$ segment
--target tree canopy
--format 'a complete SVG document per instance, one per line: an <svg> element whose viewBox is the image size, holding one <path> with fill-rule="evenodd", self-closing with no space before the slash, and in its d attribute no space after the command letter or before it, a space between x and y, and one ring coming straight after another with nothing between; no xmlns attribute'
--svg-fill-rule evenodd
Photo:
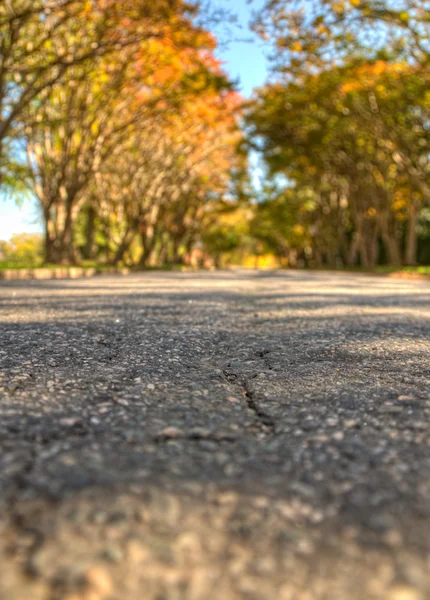
<svg viewBox="0 0 430 600"><path fill-rule="evenodd" d="M302 249L302 256L315 264L343 264L373 267L381 262L415 264L418 250L417 223L422 210L430 202L429 173L429 41L430 21L427 3L413 0L390 1L372 0L313 0L309 2L270 0L254 23L256 30L273 44L273 79L259 90L246 110L251 144L261 152L268 169L269 177L281 177L288 182L285 190L271 207L275 210L287 192L298 209L292 220L307 233L307 246Z"/></svg>

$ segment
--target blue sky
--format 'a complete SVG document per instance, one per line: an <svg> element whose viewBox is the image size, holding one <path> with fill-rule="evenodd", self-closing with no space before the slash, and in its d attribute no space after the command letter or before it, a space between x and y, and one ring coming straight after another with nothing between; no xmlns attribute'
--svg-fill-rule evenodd
<svg viewBox="0 0 430 600"><path fill-rule="evenodd" d="M241 28L227 35L228 45L223 44L218 51L218 55L225 63L225 68L234 80L238 80L238 87L245 96L250 96L254 87L261 85L265 81L267 74L267 61L262 43L249 30L248 24L250 19L252 10L260 8L264 0L254 0L250 8L246 0L224 0L225 5L237 14ZM0 240L8 240L14 233L29 232L40 232L43 228L42 221L38 214L37 203L28 199L22 200L19 207L15 199L4 199L0 197Z"/></svg>
<svg viewBox="0 0 430 600"><path fill-rule="evenodd" d="M225 63L225 68L233 78L238 80L240 89L244 95L250 96L254 87L264 84L267 74L267 48L265 52L262 41L257 38L249 29L249 23L253 10L256 10L263 5L263 0L253 0L250 7L246 0L232 0L228 1L224 0L226 5L238 16L239 24L241 28L231 36L227 47L222 46L219 51L220 57Z"/></svg>

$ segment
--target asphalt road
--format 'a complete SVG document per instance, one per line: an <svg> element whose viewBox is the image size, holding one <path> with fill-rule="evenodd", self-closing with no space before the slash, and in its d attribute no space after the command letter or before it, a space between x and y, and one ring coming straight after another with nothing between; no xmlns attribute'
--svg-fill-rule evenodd
<svg viewBox="0 0 430 600"><path fill-rule="evenodd" d="M17 282L0 284L0 599L6 600L428 600L430 596L430 283L327 273L237 271L187 274L162 273L73 281Z"/></svg>

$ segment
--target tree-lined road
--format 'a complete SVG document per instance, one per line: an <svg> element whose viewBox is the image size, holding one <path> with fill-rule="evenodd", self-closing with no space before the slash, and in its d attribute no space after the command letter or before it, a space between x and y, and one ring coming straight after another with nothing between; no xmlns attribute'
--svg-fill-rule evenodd
<svg viewBox="0 0 430 600"><path fill-rule="evenodd" d="M0 598L8 600L346 600L425 600L430 597L430 458L429 435L430 389L430 283L346 274L242 271L209 273L159 273L74 281L18 282L1 283L0 408Z"/></svg>

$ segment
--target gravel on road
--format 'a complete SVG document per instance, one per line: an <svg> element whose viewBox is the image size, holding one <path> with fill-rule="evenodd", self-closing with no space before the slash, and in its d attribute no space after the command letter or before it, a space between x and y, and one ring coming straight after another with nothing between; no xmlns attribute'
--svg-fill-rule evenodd
<svg viewBox="0 0 430 600"><path fill-rule="evenodd" d="M160 273L70 281L3 282L0 291L0 600L426 600L430 599L430 283L350 274L235 270L226 272Z"/></svg>

